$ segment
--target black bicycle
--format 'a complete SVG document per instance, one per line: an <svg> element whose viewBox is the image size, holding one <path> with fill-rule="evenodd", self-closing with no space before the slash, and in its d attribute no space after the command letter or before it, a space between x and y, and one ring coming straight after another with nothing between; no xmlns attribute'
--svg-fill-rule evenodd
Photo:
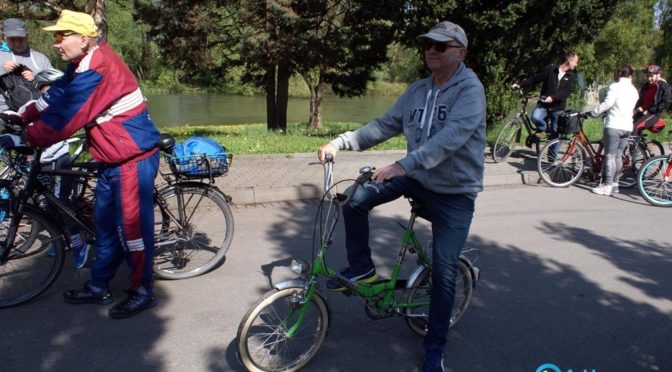
<svg viewBox="0 0 672 372"><path fill-rule="evenodd" d="M6 152L11 171L0 182L0 189L9 191L9 199L0 200L0 308L15 306L29 301L44 292L55 282L63 267L65 258L65 248L69 243L69 236L63 220L68 219L81 228L83 235L93 244L95 229L93 225L93 182L97 177L97 164L89 162L74 163L72 170L58 169L43 169L39 160L42 150L23 147L16 147ZM175 142L171 136L162 137L159 147L165 154L171 169L170 173L159 172L166 183L163 187L155 186L154 198L155 210L155 252L154 271L159 277L173 279L188 278L202 274L222 264L233 237L233 217L229 205L231 198L214 186L214 178L226 172L231 160L231 154L225 154L226 161L218 157L196 156L192 159L176 158L170 153ZM76 184L71 206L64 205L54 194L45 176L70 176Z"/></svg>
<svg viewBox="0 0 672 372"><path fill-rule="evenodd" d="M544 138L536 135L536 126L531 120L530 115L527 110L529 100L535 96L527 93L520 89L519 91L521 108L515 117L506 122L499 130L492 147L492 157L495 162L505 162L521 142L521 139L525 136L524 145L530 148L534 147L537 156L540 150L540 145ZM547 126L545 137L550 133L550 125ZM539 97L540 100L544 97Z"/></svg>

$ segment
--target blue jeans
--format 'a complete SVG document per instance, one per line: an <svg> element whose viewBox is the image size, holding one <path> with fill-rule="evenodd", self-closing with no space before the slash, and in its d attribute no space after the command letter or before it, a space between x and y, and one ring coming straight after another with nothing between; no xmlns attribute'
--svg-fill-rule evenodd
<svg viewBox="0 0 672 372"><path fill-rule="evenodd" d="M368 272L374 266L369 245L369 230L368 213L376 206L397 199L404 194L423 204L432 222L433 249L432 254L432 287L429 317L429 330L424 340L424 349L442 349L446 342L450 323L450 318L455 298L458 259L467 239L473 215L476 194L441 194L425 189L417 180L404 176L393 178L390 182L383 184L376 184L380 192L363 187L359 187L351 202L343 208L344 221L346 233L346 242L347 256L350 268L356 274Z"/></svg>
<svg viewBox="0 0 672 372"><path fill-rule="evenodd" d="M537 127L537 131L542 132L546 130L546 120L550 113L550 134L549 139L553 139L558 138L558 128L557 124L559 115L564 111L560 110L551 110L547 108L537 105L531 115L531 120Z"/></svg>

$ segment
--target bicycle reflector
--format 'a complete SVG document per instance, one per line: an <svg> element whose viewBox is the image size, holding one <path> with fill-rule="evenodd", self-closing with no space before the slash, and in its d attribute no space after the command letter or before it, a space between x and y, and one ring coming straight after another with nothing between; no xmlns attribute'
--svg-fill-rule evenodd
<svg viewBox="0 0 672 372"><path fill-rule="evenodd" d="M297 274L301 275L309 271L310 265L304 261L296 259L292 259L291 266L290 265L291 270L297 273Z"/></svg>

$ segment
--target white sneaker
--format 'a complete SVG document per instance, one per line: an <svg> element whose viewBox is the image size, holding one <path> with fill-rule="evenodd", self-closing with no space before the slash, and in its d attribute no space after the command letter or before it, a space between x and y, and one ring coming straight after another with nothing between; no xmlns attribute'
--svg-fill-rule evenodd
<svg viewBox="0 0 672 372"><path fill-rule="evenodd" d="M601 184L601 185L592 189L592 192L597 194L609 196L613 196L613 192L612 187L611 185L607 185Z"/></svg>
<svg viewBox="0 0 672 372"><path fill-rule="evenodd" d="M617 183L613 183L612 186L612 193L619 193L619 184Z"/></svg>

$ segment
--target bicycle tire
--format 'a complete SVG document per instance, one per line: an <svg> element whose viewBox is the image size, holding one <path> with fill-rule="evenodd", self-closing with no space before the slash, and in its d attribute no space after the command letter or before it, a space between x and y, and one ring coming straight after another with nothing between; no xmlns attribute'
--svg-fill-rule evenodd
<svg viewBox="0 0 672 372"><path fill-rule="evenodd" d="M665 155L665 149L663 145L658 141L654 139L653 139L645 141L645 145L649 158L662 155Z"/></svg>
<svg viewBox="0 0 672 372"><path fill-rule="evenodd" d="M65 259L65 243L62 232L44 212L30 205L25 205L22 219L19 225L13 248L9 254L8 260L0 266L0 309L24 304L38 296L49 288L57 279L63 267ZM6 243L8 228L14 217L11 213L8 202L0 199L0 211L5 212L6 219L0 223L0 242ZM55 247L55 256L50 256L47 251L51 244Z"/></svg>
<svg viewBox="0 0 672 372"><path fill-rule="evenodd" d="M619 188L629 188L634 187L637 183L637 175L643 164L648 158L648 153L644 144L640 142L636 142L634 143L630 143L624 150L622 157L622 164L621 175L619 179Z"/></svg>
<svg viewBox="0 0 672 372"><path fill-rule="evenodd" d="M648 159L641 168L638 173L637 180L638 189L643 198L651 205L661 207L672 207L672 160L669 155L663 155Z"/></svg>
<svg viewBox="0 0 672 372"><path fill-rule="evenodd" d="M429 320L429 309L431 290L431 268L425 267L410 286L409 292L406 297L406 303L410 305L405 308L405 320L409 328L415 333L421 336L425 336L428 330ZM459 321L469 306L473 294L474 286L474 279L468 265L461 259L458 263L458 275L456 283L456 295L450 319L450 328L453 328Z"/></svg>
<svg viewBox="0 0 672 372"><path fill-rule="evenodd" d="M326 336L329 327L330 317L326 301L318 292L314 292L312 299L309 303L303 301L304 287L293 287L280 290L273 290L269 292L244 315L239 326L236 339L239 359L246 368L251 371L294 371L303 367L315 356ZM295 324L296 319L300 316L300 323L294 335L288 338L287 333ZM301 318L298 310L305 304L309 306Z"/></svg>
<svg viewBox="0 0 672 372"><path fill-rule="evenodd" d="M198 183L172 185L161 190L158 197L165 201L169 211L163 210L159 203L155 203L155 237L154 272L158 277L166 279L183 279L195 277L208 272L223 262L233 239L234 225L232 213L225 196L218 189ZM177 208L177 192L180 192L184 201L184 215L186 220L178 223L170 215L179 221L180 217Z"/></svg>
<svg viewBox="0 0 672 372"><path fill-rule="evenodd" d="M506 161L513 151L517 142L519 141L522 129L522 118L517 117L508 121L499 131L495 139L492 149L492 157L495 162L502 162Z"/></svg>
<svg viewBox="0 0 672 372"><path fill-rule="evenodd" d="M568 187L577 181L581 176L584 170L584 156L585 150L579 142L574 140L554 139L546 144L542 149L537 159L537 168L539 175L543 182L552 187ZM549 154L553 146L557 146L555 156Z"/></svg>

